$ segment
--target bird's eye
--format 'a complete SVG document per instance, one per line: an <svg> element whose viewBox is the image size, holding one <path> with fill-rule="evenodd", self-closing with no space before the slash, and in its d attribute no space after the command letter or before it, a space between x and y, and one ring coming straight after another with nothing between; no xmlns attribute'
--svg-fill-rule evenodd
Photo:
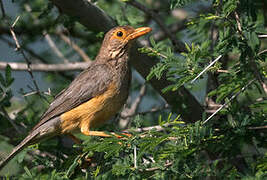
<svg viewBox="0 0 267 180"><path fill-rule="evenodd" d="M122 37L123 36L123 32L122 31L118 31L117 34L118 37Z"/></svg>

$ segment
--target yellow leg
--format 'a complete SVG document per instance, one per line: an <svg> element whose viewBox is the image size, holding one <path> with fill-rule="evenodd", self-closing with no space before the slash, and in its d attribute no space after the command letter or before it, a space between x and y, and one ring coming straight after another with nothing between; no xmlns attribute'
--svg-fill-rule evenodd
<svg viewBox="0 0 267 180"><path fill-rule="evenodd" d="M94 136L105 137L109 137L111 136L101 131L82 131L83 134L89 136Z"/></svg>
<svg viewBox="0 0 267 180"><path fill-rule="evenodd" d="M104 133L106 132L100 131L88 131L84 132L85 131L81 132L85 135L89 136L93 136L106 137L111 137L111 135ZM124 137L113 132L111 133L109 133L117 137L118 138L122 138ZM122 133L122 134L127 136L130 137L131 135L126 133Z"/></svg>
<svg viewBox="0 0 267 180"><path fill-rule="evenodd" d="M104 133L106 132L100 131L90 131L88 126L89 125L85 124L81 126L81 131L84 135L91 136L107 137L111 137L111 135ZM123 138L123 136L117 135L118 134L112 132L111 134L117 137L118 138ZM126 133L122 133L122 134L127 136L130 137L131 135Z"/></svg>

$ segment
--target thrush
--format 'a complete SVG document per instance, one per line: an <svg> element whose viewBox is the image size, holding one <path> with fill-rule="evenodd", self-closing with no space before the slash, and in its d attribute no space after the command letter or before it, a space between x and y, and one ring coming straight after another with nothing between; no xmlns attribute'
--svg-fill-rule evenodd
<svg viewBox="0 0 267 180"><path fill-rule="evenodd" d="M128 96L131 78L131 70L129 66L129 53L132 42L137 38L150 32L152 29L148 27L143 27L135 29L130 26L120 26L112 29L106 33L101 47L97 56L91 65L77 76L68 87L59 93L51 104L46 112L42 116L39 123L31 130L28 136L18 145L12 151L0 164L0 169L4 167L10 160L26 146L39 142L39 141L52 136L73 132L75 130L80 130L83 134L91 136L110 136L105 133L100 131L91 131L90 129L101 125L117 113L124 104Z"/></svg>

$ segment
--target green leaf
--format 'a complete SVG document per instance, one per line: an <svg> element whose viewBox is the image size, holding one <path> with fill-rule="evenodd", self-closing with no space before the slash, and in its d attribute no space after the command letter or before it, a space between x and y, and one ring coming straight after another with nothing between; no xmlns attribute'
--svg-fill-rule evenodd
<svg viewBox="0 0 267 180"><path fill-rule="evenodd" d="M247 33L248 43L248 44L254 52L256 54L257 54L259 50L260 42L258 37L256 33L254 32L250 32L252 33Z"/></svg>
<svg viewBox="0 0 267 180"><path fill-rule="evenodd" d="M28 168L25 166L24 169L28 177L33 178L33 176Z"/></svg>
<svg viewBox="0 0 267 180"><path fill-rule="evenodd" d="M156 43L153 37L151 35L149 39L152 47L156 47Z"/></svg>
<svg viewBox="0 0 267 180"><path fill-rule="evenodd" d="M11 70L12 70L10 66L8 64L6 67L5 73L6 83L6 87L8 87L13 83L14 79L13 77L12 79Z"/></svg>
<svg viewBox="0 0 267 180"><path fill-rule="evenodd" d="M182 7L186 5L192 1L193 0L171 0L170 9L173 9L178 7Z"/></svg>
<svg viewBox="0 0 267 180"><path fill-rule="evenodd" d="M2 74L0 72L0 82L3 87L6 87L6 83L4 78Z"/></svg>
<svg viewBox="0 0 267 180"><path fill-rule="evenodd" d="M129 169L130 171L130 166L128 166L124 164L116 164L112 166L112 174L119 176L120 175L124 176Z"/></svg>
<svg viewBox="0 0 267 180"><path fill-rule="evenodd" d="M226 17L228 17L237 7L237 5L238 1L234 0L230 0L226 1L223 5L223 12L224 12Z"/></svg>
<svg viewBox="0 0 267 180"><path fill-rule="evenodd" d="M24 150L17 155L17 159L18 163L22 163L22 162L25 158L25 157L27 154L27 149Z"/></svg>
<svg viewBox="0 0 267 180"><path fill-rule="evenodd" d="M74 173L74 172L76 168L79 164L78 161L82 158L79 156L77 156L74 161L68 169L66 174L68 178L69 177Z"/></svg>

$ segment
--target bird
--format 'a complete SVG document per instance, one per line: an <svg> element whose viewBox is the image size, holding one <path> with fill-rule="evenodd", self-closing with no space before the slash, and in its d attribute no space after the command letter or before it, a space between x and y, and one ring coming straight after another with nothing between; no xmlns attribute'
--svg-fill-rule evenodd
<svg viewBox="0 0 267 180"><path fill-rule="evenodd" d="M95 59L90 66L79 74L70 84L70 85L59 93L52 102L47 110L41 117L39 123L37 123L29 133L12 151L0 164L0 170L17 154L26 147L39 142L42 140L58 135L71 133L78 130L83 134L89 136L95 136L108 137L109 135L101 131L92 131L91 129L99 126L103 124L118 112L126 102L128 96L131 79L131 71L129 63L129 57L130 49L135 39L148 33L152 30L150 27L146 27L134 28L130 26L118 26L113 28L106 33L100 49Z"/></svg>

